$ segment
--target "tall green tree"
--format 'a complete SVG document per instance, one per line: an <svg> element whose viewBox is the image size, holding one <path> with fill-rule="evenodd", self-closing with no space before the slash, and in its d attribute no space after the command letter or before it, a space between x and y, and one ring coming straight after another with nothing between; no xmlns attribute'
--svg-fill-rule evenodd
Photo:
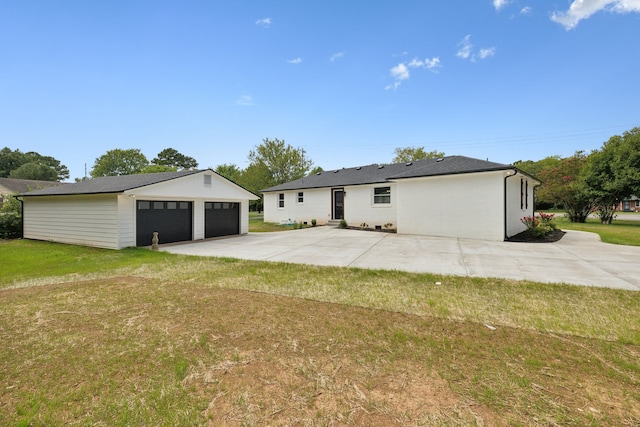
<svg viewBox="0 0 640 427"><path fill-rule="evenodd" d="M250 164L247 168L243 170L236 183L251 192L259 196L260 200L250 201L250 209L256 211L261 211L263 208L263 196L260 191L273 185L272 174L265 164L259 163L255 164Z"/></svg>
<svg viewBox="0 0 640 427"><path fill-rule="evenodd" d="M542 170L557 166L562 162L562 158L558 155L552 155L537 161L528 160L524 161L520 160L513 163L514 166L523 171L537 178Z"/></svg>
<svg viewBox="0 0 640 427"><path fill-rule="evenodd" d="M250 152L248 158L252 166L264 166L269 171L271 178L271 185L276 185L304 177L313 166L313 161L306 156L306 152L302 147L295 148L285 143L284 140L264 138L262 144L257 146Z"/></svg>
<svg viewBox="0 0 640 427"><path fill-rule="evenodd" d="M555 166L544 169L538 174L538 178L543 181L544 185L538 190L538 195L541 200L556 204L562 205L567 212L570 222L576 222L583 223L594 208L595 204L593 199L589 193L584 181L581 177L581 173L588 161L588 157L584 152L580 151L574 154L574 156L564 159Z"/></svg>
<svg viewBox="0 0 640 427"><path fill-rule="evenodd" d="M618 203L634 194L640 194L640 128L636 127L626 132L622 136L616 135L611 137L599 150L592 153L585 167L582 171L581 176L587 187L588 194L593 198L600 219L603 224L611 224L617 207Z"/></svg>
<svg viewBox="0 0 640 427"><path fill-rule="evenodd" d="M224 177L236 183L238 183L241 176L243 172L237 165L233 164L222 164L215 167L215 172Z"/></svg>
<svg viewBox="0 0 640 427"><path fill-rule="evenodd" d="M32 163L25 163L10 173L10 178L52 181L57 181L59 178L58 174L51 166L30 162Z"/></svg>
<svg viewBox="0 0 640 427"><path fill-rule="evenodd" d="M52 181L60 181L69 178L69 169L58 160L50 156L44 156L36 152L29 152L23 153L18 149L14 150L4 147L0 152L0 177L11 177L23 179L36 179ZM25 164L32 164L31 166L24 168L18 172L14 172Z"/></svg>
<svg viewBox="0 0 640 427"><path fill-rule="evenodd" d="M426 152L424 147L399 147L394 150L395 156L392 161L392 163L403 163L415 161L424 159L441 158L445 156L445 153L434 150Z"/></svg>
<svg viewBox="0 0 640 427"><path fill-rule="evenodd" d="M176 170L183 170L196 169L198 166L198 162L194 158L183 154L172 148L167 148L158 153L158 155L150 162L155 165L162 165L176 168Z"/></svg>
<svg viewBox="0 0 640 427"><path fill-rule="evenodd" d="M92 177L115 176L137 174L142 172L149 163L147 159L139 149L115 149L108 151L104 154L96 159L91 173Z"/></svg>

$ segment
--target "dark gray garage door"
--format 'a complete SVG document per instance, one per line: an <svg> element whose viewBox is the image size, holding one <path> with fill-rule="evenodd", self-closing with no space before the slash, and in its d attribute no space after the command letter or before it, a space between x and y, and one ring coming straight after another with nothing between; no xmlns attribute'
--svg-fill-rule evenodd
<svg viewBox="0 0 640 427"><path fill-rule="evenodd" d="M240 232L240 204L227 202L205 202L205 238L239 234Z"/></svg>
<svg viewBox="0 0 640 427"><path fill-rule="evenodd" d="M137 231L136 246L149 246L151 243L153 232L159 232L159 243L167 243L192 240L192 203L185 201L145 201L141 200L137 202Z"/></svg>

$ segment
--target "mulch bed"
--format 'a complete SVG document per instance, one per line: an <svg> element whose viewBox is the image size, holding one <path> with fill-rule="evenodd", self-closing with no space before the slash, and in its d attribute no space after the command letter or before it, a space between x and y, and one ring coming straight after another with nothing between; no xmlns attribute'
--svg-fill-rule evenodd
<svg viewBox="0 0 640 427"><path fill-rule="evenodd" d="M528 233L526 231L513 236L507 239L506 241L513 242L542 243L550 243L559 241L567 233L563 231L558 229L552 231L544 236L537 238L532 236Z"/></svg>

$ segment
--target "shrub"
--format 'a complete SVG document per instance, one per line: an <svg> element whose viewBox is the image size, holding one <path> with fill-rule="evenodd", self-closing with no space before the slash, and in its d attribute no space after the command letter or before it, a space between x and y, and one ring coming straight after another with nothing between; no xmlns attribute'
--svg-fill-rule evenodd
<svg viewBox="0 0 640 427"><path fill-rule="evenodd" d="M525 225L527 229L527 233L533 237L540 238L544 236L550 232L556 229L556 227L553 214L548 214L540 213L539 219L534 216L529 216L521 218L521 222Z"/></svg>
<svg viewBox="0 0 640 427"><path fill-rule="evenodd" d="M317 222L315 218L313 219L311 219L311 223L312 227L315 227L317 224Z"/></svg>
<svg viewBox="0 0 640 427"><path fill-rule="evenodd" d="M0 210L0 239L10 239L22 237L22 225L21 202L11 196L7 201L5 201Z"/></svg>
<svg viewBox="0 0 640 427"><path fill-rule="evenodd" d="M360 224L360 228L363 230L367 228L368 226L369 225L365 222L363 222Z"/></svg>
<svg viewBox="0 0 640 427"><path fill-rule="evenodd" d="M344 218L340 220L339 228L347 228L348 225L345 219Z"/></svg>

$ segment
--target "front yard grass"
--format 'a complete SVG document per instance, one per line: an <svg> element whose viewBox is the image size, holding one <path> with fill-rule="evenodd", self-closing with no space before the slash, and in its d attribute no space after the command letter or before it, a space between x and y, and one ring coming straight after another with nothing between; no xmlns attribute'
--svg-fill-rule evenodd
<svg viewBox="0 0 640 427"><path fill-rule="evenodd" d="M0 243L0 362L0 425L374 425L636 425L640 424L640 301L637 292L607 289L475 278L179 256L139 248L122 251L91 249L43 242L15 241Z"/></svg>
<svg viewBox="0 0 640 427"><path fill-rule="evenodd" d="M626 216L621 215L610 224L606 225L602 224L597 218L588 218L585 223L572 223L560 213L556 215L556 223L559 228L565 230L573 230L591 232L598 234L603 242L617 244L636 246L640 246L640 220L622 219Z"/></svg>

